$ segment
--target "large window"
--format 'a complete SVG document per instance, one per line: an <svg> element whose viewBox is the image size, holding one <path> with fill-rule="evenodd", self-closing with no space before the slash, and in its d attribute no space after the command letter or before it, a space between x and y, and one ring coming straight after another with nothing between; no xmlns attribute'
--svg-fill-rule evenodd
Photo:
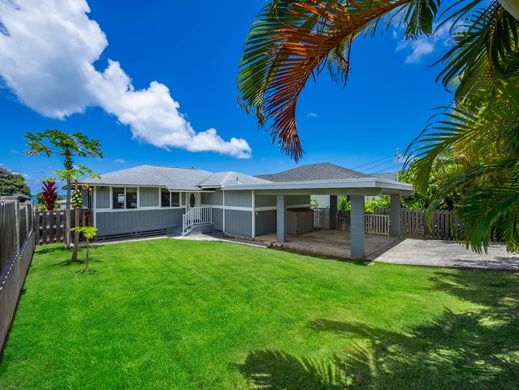
<svg viewBox="0 0 519 390"><path fill-rule="evenodd" d="M113 209L124 209L125 207L125 189L122 187L114 187L112 190L112 201Z"/></svg>
<svg viewBox="0 0 519 390"><path fill-rule="evenodd" d="M126 187L128 188L120 187L112 187L112 209L133 209L137 208L138 202L137 188L133 187Z"/></svg>
<svg viewBox="0 0 519 390"><path fill-rule="evenodd" d="M169 191L165 189L161 189L161 207L176 207L180 206L180 193L176 192L169 192Z"/></svg>
<svg viewBox="0 0 519 390"><path fill-rule="evenodd" d="M126 190L126 209L133 209L137 208L137 188L131 187L127 187Z"/></svg>
<svg viewBox="0 0 519 390"><path fill-rule="evenodd" d="M172 192L171 195L171 205L172 207L176 207L180 206L180 193L176 192Z"/></svg>
<svg viewBox="0 0 519 390"><path fill-rule="evenodd" d="M161 207L171 207L170 193L169 191L165 189L161 189Z"/></svg>

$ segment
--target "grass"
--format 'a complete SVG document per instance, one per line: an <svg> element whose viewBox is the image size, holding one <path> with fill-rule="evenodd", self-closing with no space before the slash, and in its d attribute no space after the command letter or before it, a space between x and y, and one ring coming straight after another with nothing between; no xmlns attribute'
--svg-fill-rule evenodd
<svg viewBox="0 0 519 390"><path fill-rule="evenodd" d="M100 246L91 251L95 273L85 275L82 264L67 264L68 253L57 246L39 247L33 261L0 369L0 388L35 389L79 388L83 389L128 388L223 389L262 387L278 389L359 388L514 388L519 381L519 274L422 268L381 264L366 266L226 243L181 241L166 239Z"/></svg>

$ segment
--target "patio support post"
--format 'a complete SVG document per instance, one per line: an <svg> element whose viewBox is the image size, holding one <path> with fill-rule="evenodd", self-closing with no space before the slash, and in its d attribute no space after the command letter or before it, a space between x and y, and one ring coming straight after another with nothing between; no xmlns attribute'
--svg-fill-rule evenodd
<svg viewBox="0 0 519 390"><path fill-rule="evenodd" d="M277 195L277 214L276 212L277 218L277 242L286 242L286 199L284 195Z"/></svg>
<svg viewBox="0 0 519 390"><path fill-rule="evenodd" d="M337 195L330 195L330 202L329 215L330 219L329 224L330 229L335 230L337 229Z"/></svg>
<svg viewBox="0 0 519 390"><path fill-rule="evenodd" d="M400 194L391 194L390 197L390 236L396 237L400 237L401 230L400 223Z"/></svg>
<svg viewBox="0 0 519 390"><path fill-rule="evenodd" d="M351 258L365 258L365 216L364 201L365 203L364 195L351 195L351 230L350 234L351 252Z"/></svg>

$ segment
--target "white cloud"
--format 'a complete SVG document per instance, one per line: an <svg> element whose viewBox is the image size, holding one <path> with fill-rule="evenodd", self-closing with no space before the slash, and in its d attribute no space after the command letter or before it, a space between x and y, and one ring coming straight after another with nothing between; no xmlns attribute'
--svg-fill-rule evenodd
<svg viewBox="0 0 519 390"><path fill-rule="evenodd" d="M317 118L318 116L318 114L314 112L310 112L305 115L309 118Z"/></svg>
<svg viewBox="0 0 519 390"><path fill-rule="evenodd" d="M447 23L436 30L434 34L428 37L424 36L414 39L405 40L401 39L402 31L393 30L393 39L400 39L399 43L397 44L396 51L401 51L406 50L408 53L404 62L408 64L421 62L423 58L435 51L438 45L444 46L448 46L451 33L450 32L452 24Z"/></svg>
<svg viewBox="0 0 519 390"><path fill-rule="evenodd" d="M119 159L114 159L113 162L117 164L122 164L126 163L126 160L118 158Z"/></svg>
<svg viewBox="0 0 519 390"><path fill-rule="evenodd" d="M179 110L180 104L171 97L168 87L156 81L152 81L147 89L136 90L130 78L117 61L109 60L107 68L100 72L93 66L109 43L98 23L88 18L89 8L85 0L50 0L46 1L36 0L0 0L0 74L5 82L23 103L45 116L62 119L74 113L83 112L87 106L99 106L107 112L116 116L121 123L129 126L135 139L166 149L173 147L195 152L211 151L240 158L251 157L251 149L246 140L235 138L225 142L213 128L197 133Z"/></svg>

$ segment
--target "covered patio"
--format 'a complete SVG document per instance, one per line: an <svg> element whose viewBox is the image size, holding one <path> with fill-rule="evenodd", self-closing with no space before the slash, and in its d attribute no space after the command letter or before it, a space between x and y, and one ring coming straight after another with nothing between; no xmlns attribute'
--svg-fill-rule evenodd
<svg viewBox="0 0 519 390"><path fill-rule="evenodd" d="M276 195L276 233L255 237L255 239L273 245L295 250L299 250L315 254L355 258L367 258L375 256L382 250L389 247L400 238L400 196L412 194L414 190L410 184L374 177L361 177L348 179L278 182L230 185L225 190L252 190L254 194ZM299 234L287 234L287 202L285 198L290 195L330 195L330 216L335 216L337 209L337 196L349 196L351 201L351 211L350 232L338 231L335 218L330 219L330 230L326 231L322 230ZM389 236L378 236L366 234L365 215L365 196L390 195Z"/></svg>
<svg viewBox="0 0 519 390"><path fill-rule="evenodd" d="M351 258L351 241L349 232L337 230L319 229L308 233L298 234L287 234L285 243L278 243L276 234L267 234L256 237L255 240L260 242L269 247L274 247L279 244L282 248L297 252L311 254L321 256L326 256L344 258ZM364 243L365 245L365 253L364 258L372 260L396 245L401 242L401 238L388 236L371 234L366 234Z"/></svg>

